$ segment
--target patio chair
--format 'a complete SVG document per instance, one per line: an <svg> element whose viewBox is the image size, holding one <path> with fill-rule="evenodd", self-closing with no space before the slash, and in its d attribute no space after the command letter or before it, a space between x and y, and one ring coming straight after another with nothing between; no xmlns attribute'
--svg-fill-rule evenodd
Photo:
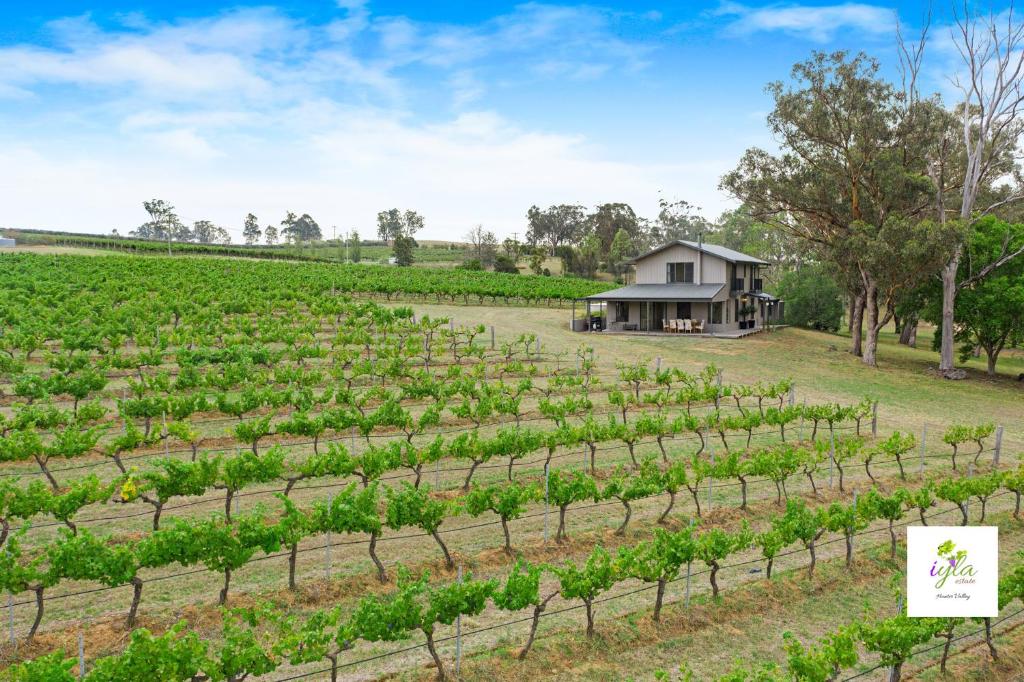
<svg viewBox="0 0 1024 682"><path fill-rule="evenodd" d="M704 320L702 319L698 321L694 321L693 331L697 333L704 333Z"/></svg>
<svg viewBox="0 0 1024 682"><path fill-rule="evenodd" d="M676 326L676 331L679 333L683 333L683 320L681 319L677 319L675 320Z"/></svg>
<svg viewBox="0 0 1024 682"><path fill-rule="evenodd" d="M677 320L671 318L668 322L668 330L670 333L674 333L678 332Z"/></svg>
<svg viewBox="0 0 1024 682"><path fill-rule="evenodd" d="M662 318L662 322L663 332L669 332L670 330L669 324L667 320L663 319Z"/></svg>
<svg viewBox="0 0 1024 682"><path fill-rule="evenodd" d="M683 331L686 333L692 333L693 329L692 328L692 321L689 319L682 319L683 327Z"/></svg>

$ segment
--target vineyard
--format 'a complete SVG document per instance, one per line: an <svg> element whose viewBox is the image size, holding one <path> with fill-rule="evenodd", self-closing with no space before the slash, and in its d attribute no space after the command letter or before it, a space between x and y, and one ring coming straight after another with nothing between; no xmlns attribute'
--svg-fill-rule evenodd
<svg viewBox="0 0 1024 682"><path fill-rule="evenodd" d="M238 244L230 245L194 243L173 241L169 244L165 241L57 232L28 230L7 230L7 235L24 245L42 245L96 249L134 255L168 255L168 249L174 255L243 257L270 260L298 260L341 263L346 261L344 245L319 242L311 244L249 245ZM443 263L452 264L462 261L466 248L428 245L419 245L414 250L416 263ZM373 243L361 245L361 259L368 261L385 262L392 254L392 248L382 243Z"/></svg>
<svg viewBox="0 0 1024 682"><path fill-rule="evenodd" d="M559 278L454 269L421 269L366 265L336 265L326 268L321 264L250 263L227 260L196 261L159 258L147 259L66 257L59 261L70 277L87 281L90 276L109 277L108 273L121 272L126 276L140 278L139 286L147 286L169 277L185 288L179 292L166 291L170 313L184 304L174 299L179 295L192 295L197 303L211 304L219 293L208 288L213 285L228 287L235 297L217 304L227 306L229 313L254 312L261 295L245 296L249 288L281 290L260 292L277 300L299 302L303 297L319 294L362 294L379 296L387 299L409 297L428 301L470 303L556 305L612 288L610 284L574 278ZM38 256L0 254L5 281L16 286L34 277ZM122 298L131 292L123 290L113 295L121 308L121 325L126 313L145 306L145 301L129 301ZM50 301L41 296L26 305L49 306ZM157 327L152 319L145 322L153 334ZM217 305L205 310L205 315L216 314ZM59 325L75 317L69 312L70 318L52 322ZM36 283L28 286L27 292L35 293ZM95 305L101 302L90 296L89 305Z"/></svg>
<svg viewBox="0 0 1024 682"><path fill-rule="evenodd" d="M887 431L878 424L878 401L808 401L785 376L738 384L713 365L694 373L647 360L609 361L583 345L568 354L550 352L529 330L507 337L352 293L451 301L552 303L601 290L595 282L471 272L205 259L0 255L0 468L0 587L8 596L1 674L15 680L231 680L363 679L394 675L416 679L535 678L574 634L595 642L621 621L653 623L666 632L704 612L711 620L731 597L791 589L808 594L840 571L898 583L906 525L999 524L1004 552L998 619L908 619L899 608L863 614L852 604L843 621L816 635L768 633L770 660L755 656L715 670L690 670L695 679L752 680L898 679L917 665L947 669L959 648L979 640L996 661L1000 636L1024 622L1024 546L1020 520L1024 470L998 424L950 422L928 446L906 428ZM684 649L675 670L634 671L637 677L675 679L688 654Z"/></svg>

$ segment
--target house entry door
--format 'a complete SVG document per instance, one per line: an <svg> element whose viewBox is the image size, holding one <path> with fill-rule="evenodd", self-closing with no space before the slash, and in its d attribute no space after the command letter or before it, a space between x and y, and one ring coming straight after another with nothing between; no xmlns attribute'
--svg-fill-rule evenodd
<svg viewBox="0 0 1024 682"><path fill-rule="evenodd" d="M639 306L640 308L640 331L649 331L650 327L649 302L641 301Z"/></svg>

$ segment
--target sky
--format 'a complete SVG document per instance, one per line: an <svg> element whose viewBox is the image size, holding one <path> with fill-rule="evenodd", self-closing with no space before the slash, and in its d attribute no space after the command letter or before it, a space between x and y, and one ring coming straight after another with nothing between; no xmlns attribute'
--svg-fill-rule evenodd
<svg viewBox="0 0 1024 682"><path fill-rule="evenodd" d="M478 223L502 237L526 234L526 211L533 204L627 202L641 215L655 218L659 199L689 201L710 218L736 205L717 185L749 146L775 147L764 121L771 104L764 85L788 78L792 65L817 51L862 50L880 60L887 75L896 77L895 23L912 35L922 26L928 2L615 2L587 4L348 0L201 2L194 0L49 1L0 3L0 227L125 234L147 219L141 202L158 197L173 204L184 221L213 220L240 241L243 218L252 211L263 225L279 224L287 210L314 216L327 237L356 229L364 239L374 235L377 212L393 207L416 210L426 218L421 239L458 239ZM949 45L949 14L937 0L923 87L945 92L955 60Z"/></svg>

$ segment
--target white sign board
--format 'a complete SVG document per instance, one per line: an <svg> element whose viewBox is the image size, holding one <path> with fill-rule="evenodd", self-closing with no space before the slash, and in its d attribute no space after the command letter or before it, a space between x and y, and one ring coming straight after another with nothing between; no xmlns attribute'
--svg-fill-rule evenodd
<svg viewBox="0 0 1024 682"><path fill-rule="evenodd" d="M946 526L912 526L907 528L907 615L913 617L998 617L998 527Z"/></svg>

